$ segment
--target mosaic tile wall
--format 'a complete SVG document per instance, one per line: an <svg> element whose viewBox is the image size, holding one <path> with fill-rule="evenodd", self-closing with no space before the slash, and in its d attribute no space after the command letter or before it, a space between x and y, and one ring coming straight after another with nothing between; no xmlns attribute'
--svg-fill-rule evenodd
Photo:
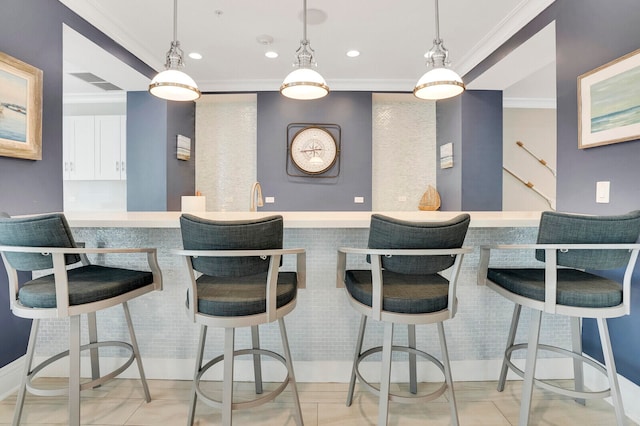
<svg viewBox="0 0 640 426"><path fill-rule="evenodd" d="M365 247L368 234L368 229L285 229L285 247L304 247L307 251L307 288L299 291L297 308L285 318L293 357L298 361L351 361L359 321L359 317L349 305L343 290L335 288L336 252L337 247ZM180 230L176 229L80 229L73 229L77 241L84 241L89 246L159 247L158 256L164 279L164 291L146 295L129 303L143 357L171 360L192 359L195 353L199 327L189 321L185 313L185 275L181 259L171 253L172 248L181 248ZM458 290L459 308L457 316L445 324L451 360L484 360L499 359L504 348L513 305L490 290L476 285L476 268L478 261L478 249L465 257ZM536 228L471 228L464 245L474 247L490 243L530 243L535 241ZM39 338L44 345L39 348L38 355L51 354L65 349L68 341L66 321L44 321ZM120 306L98 313L100 338L128 340ZM568 323L563 320L544 316L541 338L543 342L567 345L570 340ZM428 325L417 327L418 345L439 356L436 326ZM280 349L280 340L276 322L261 327L261 340L265 347ZM207 356L218 354L223 341L222 330L209 329ZM498 257L492 264L529 264L534 254L523 251L515 257ZM117 255L108 264L129 267L140 267L146 263L146 259ZM371 345L382 340L382 326L370 320L364 345ZM238 346L246 345L250 342L248 329L237 332ZM524 309L519 338L526 336L529 313ZM399 326L397 334L398 342L406 342L406 328ZM350 267L364 267L363 259L350 259ZM295 260L285 259L284 269L292 268ZM105 263L105 258L93 258L94 263Z"/></svg>
<svg viewBox="0 0 640 426"><path fill-rule="evenodd" d="M373 144L372 163L372 211L417 211L419 201L429 184L436 187L436 118L435 102L427 102L416 98L410 94L379 94L373 93L372 115L373 126L372 133Z"/></svg>
<svg viewBox="0 0 640 426"><path fill-rule="evenodd" d="M206 211L248 211L250 204L250 193L257 174L256 163L257 117L256 94L202 96L197 102L196 111L196 189L206 196Z"/></svg>

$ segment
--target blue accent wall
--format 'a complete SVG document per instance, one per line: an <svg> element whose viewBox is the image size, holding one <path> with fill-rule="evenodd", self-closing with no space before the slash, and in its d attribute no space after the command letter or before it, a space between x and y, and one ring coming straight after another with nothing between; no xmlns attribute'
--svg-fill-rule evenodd
<svg viewBox="0 0 640 426"><path fill-rule="evenodd" d="M465 91L461 96L449 100L438 101L436 105L438 158L439 158L439 147L449 142L453 143L453 168L437 169L437 184L441 197L441 211L502 211L502 141L503 137L502 112L502 91Z"/></svg>
<svg viewBox="0 0 640 426"><path fill-rule="evenodd" d="M276 204L265 204L260 211L370 211L372 194L372 97L370 92L332 92L327 97L311 102L292 100L284 97L278 92L260 92L257 96L257 177L263 189L263 195L275 196ZM338 124L341 130L340 173L336 178L295 177L288 175L286 170L287 154L287 126L292 123L309 123ZM357 197L364 197L364 204L355 204L353 199Z"/></svg>
<svg viewBox="0 0 640 426"><path fill-rule="evenodd" d="M127 97L127 161L129 165L127 169L127 211L181 211L181 195L194 195L195 191L195 102L169 102L155 97L146 92L128 92ZM178 134L191 138L192 142L191 159L187 161L177 160L176 155L176 138Z"/></svg>
<svg viewBox="0 0 640 426"><path fill-rule="evenodd" d="M468 83L488 69L513 50L551 22L556 21L557 138L557 210L589 214L619 214L640 208L640 169L637 164L640 157L640 141L636 140L582 150L578 149L577 104L577 79L580 75L637 49L640 38L640 27L637 22L640 15L640 3L636 0L616 0L615 5L597 0L557 0L486 59L462 78ZM640 266L636 266L633 283L631 315L609 320L610 331L613 349L619 373L640 386L640 305ZM601 358L599 337L594 320L585 320L583 324L583 345L586 353L597 358ZM595 187L597 181L611 181L610 204L595 203ZM621 281L622 271L614 271L609 275Z"/></svg>
<svg viewBox="0 0 640 426"><path fill-rule="evenodd" d="M462 167L461 163L462 159L462 95L451 99L436 102L437 149L436 154L439 158L440 147L445 144L452 143L453 151L453 167L449 168L441 169L438 162L436 173L437 188L441 198L441 205L440 210L445 211L462 211Z"/></svg>
<svg viewBox="0 0 640 426"><path fill-rule="evenodd" d="M63 65L62 58L62 30L65 23L143 74L153 76L153 70L105 35L57 1L0 0L0 51L43 70L42 160L34 161L0 156L0 210L13 215L63 211L62 148L62 99L63 95L62 78ZM0 353L0 367L7 365L25 353L30 321L17 318L10 313L7 288L8 284L4 267L0 264L0 325L0 339L2 346ZM20 274L21 282L29 278L28 274Z"/></svg>

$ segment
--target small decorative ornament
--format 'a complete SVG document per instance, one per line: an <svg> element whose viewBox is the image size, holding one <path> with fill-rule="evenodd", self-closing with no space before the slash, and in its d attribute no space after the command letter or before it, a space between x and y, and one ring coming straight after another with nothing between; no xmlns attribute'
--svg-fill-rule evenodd
<svg viewBox="0 0 640 426"><path fill-rule="evenodd" d="M441 200L438 192L432 185L428 185L427 189L421 198L418 208L423 211L434 211L439 209L441 204Z"/></svg>

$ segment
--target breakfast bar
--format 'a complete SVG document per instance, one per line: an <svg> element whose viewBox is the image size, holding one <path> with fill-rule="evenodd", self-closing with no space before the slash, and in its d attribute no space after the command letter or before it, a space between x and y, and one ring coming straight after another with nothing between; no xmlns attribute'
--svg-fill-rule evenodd
<svg viewBox="0 0 640 426"><path fill-rule="evenodd" d="M357 331L358 316L349 305L342 289L336 287L336 251L338 247L366 247L371 212L197 212L198 216L214 220L242 220L280 214L284 219L284 248L303 247L307 253L307 288L299 290L297 307L286 320L297 379L302 382L348 382ZM171 252L182 247L179 223L180 212L127 212L115 213L67 212L66 215L77 241L84 242L87 247L156 247L164 281L164 290L132 302L133 319L148 378L191 380L193 372L193 356L197 344L198 327L189 321L185 313L186 275L181 258ZM471 212L471 223L464 245L475 249L464 258L458 290L459 307L456 317L445 325L454 380L496 380L512 313L513 305L486 288L476 285L477 247L483 244L528 243L535 242L540 212ZM66 343L66 324L62 321L49 321L42 329L40 337L45 343L45 353L39 353L40 358L63 350ZM559 319L545 318L541 340L562 345L569 338L569 328ZM460 212L375 212L389 216L414 221L439 221L454 217ZM436 327L423 326L417 329L417 344L439 357ZM548 358L541 360L546 376L558 378L567 376L566 359ZM262 328L262 345L279 348L278 329L273 323ZM219 352L224 334L219 330L210 330L206 356ZM365 338L365 346L380 344L383 328L372 322ZM102 338L123 338L128 330L115 326L98 329ZM108 317L118 318L122 313L114 308L101 313L101 324L111 324ZM144 268L126 257L107 260L119 266ZM238 346L251 344L249 330L238 332ZM281 370L265 368L265 380L277 380ZM398 341L406 341L406 330L399 326ZM522 252L522 262L531 262L530 254ZM250 379L251 369L237 368L241 378L245 369ZM116 361L120 355L117 351L106 355ZM284 271L294 260L285 258ZM95 263L104 263L105 259L93 258ZM529 313L523 312L523 322L527 321Z"/></svg>

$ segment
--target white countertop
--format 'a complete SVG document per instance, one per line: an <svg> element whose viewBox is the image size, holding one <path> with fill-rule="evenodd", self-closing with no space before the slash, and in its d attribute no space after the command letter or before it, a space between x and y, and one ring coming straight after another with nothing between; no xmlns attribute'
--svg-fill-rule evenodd
<svg viewBox="0 0 640 426"><path fill-rule="evenodd" d="M213 220L240 220L253 219L273 215L283 215L285 228L368 228L371 214L377 213L404 220L415 221L437 221L450 219L461 212L431 211L356 212L351 211L347 212L338 211L326 212L319 211L309 212L300 211L292 212L196 212L191 214ZM179 218L182 212L64 212L71 227L105 227L128 228L179 228ZM538 227L541 212L527 212L505 211L503 212L469 212L471 219L470 227L484 228L501 227Z"/></svg>

